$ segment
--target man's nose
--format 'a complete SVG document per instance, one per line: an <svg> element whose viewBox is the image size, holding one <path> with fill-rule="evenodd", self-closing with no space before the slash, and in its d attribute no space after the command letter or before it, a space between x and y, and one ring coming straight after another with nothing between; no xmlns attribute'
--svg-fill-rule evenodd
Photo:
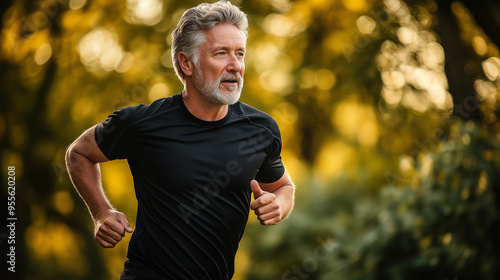
<svg viewBox="0 0 500 280"><path fill-rule="evenodd" d="M238 54L232 54L229 56L229 60L228 63L226 67L226 71L229 72L239 72L242 70L244 63L244 61L243 60L238 58L237 55Z"/></svg>

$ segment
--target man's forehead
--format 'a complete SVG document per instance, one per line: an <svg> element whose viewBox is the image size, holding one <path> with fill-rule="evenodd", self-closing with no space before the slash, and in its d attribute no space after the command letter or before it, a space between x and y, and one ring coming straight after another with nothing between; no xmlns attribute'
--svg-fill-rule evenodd
<svg viewBox="0 0 500 280"><path fill-rule="evenodd" d="M239 49L245 49L246 45L246 39L244 34L235 26L231 24L220 24L212 28L204 31L206 39L205 43L207 43L211 49L215 49L219 48L228 47Z"/></svg>

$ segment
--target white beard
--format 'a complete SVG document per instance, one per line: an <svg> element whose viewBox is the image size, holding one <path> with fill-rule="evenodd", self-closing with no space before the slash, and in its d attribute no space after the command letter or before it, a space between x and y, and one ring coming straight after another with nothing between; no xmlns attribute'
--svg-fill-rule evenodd
<svg viewBox="0 0 500 280"><path fill-rule="evenodd" d="M241 95L244 80L239 73L233 74L221 75L216 81L211 81L205 80L203 73L198 69L200 68L195 68L194 87L199 91L201 95L205 97L205 100L212 104L217 105L231 105L237 102ZM234 87L229 87L229 93L222 93L220 90L221 82L227 79L237 79L238 86L237 84L238 89L234 91Z"/></svg>

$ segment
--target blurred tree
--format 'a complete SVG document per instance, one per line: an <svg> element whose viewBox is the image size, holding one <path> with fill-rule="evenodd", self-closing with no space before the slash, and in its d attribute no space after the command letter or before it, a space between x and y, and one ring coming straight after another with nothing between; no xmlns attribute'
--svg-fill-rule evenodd
<svg viewBox="0 0 500 280"><path fill-rule="evenodd" d="M4 170L10 165L15 166L17 187L16 196L16 217L21 221L16 224L16 235L19 239L16 243L16 264L19 269L17 276L22 276L23 272L30 265L26 261L26 244L21 239L31 221L29 208L24 206L29 205L41 190L34 186L44 186L45 192L50 193L54 190L54 178L52 168L44 159L31 156L37 154L39 146L28 140L35 139L46 139L50 137L52 128L45 123L37 121L44 119L47 109L45 101L55 79L55 75L58 66L56 61L50 59L42 69L35 69L34 62L24 60L26 54L32 51L31 47L5 49L6 45L14 42L22 44L31 35L43 29L44 36L57 39L61 34L61 29L58 23L59 13L50 17L44 12L51 8L45 3L35 3L28 1L7 1L1 5L13 4L7 9L2 9L3 22L2 37L3 50L1 55L0 66L2 70L2 104L1 108L2 116L2 166ZM14 23L12 17L16 12L15 8L19 8L17 12L29 14L23 21ZM30 70L38 73L36 80L27 80ZM44 22L38 22L39 18L35 18L35 11L45 11L36 15L43 17ZM28 173L32 176L22 176Z"/></svg>
<svg viewBox="0 0 500 280"><path fill-rule="evenodd" d="M495 152L490 149L498 132L499 103L498 4L493 1L381 0L294 0L238 1L249 17L250 23L244 101L273 115L280 125L284 146L283 155L287 168L298 184L296 210L288 222L274 228L263 228L254 223L249 224L238 258L236 278L265 279L289 278L314 279L387 277L400 278L409 271L438 275L476 272L488 279L497 272L486 267L481 273L477 271L481 257L477 252L489 256L487 248L474 242L494 236L476 227L477 235L467 237L460 223L439 212L438 203L446 197L462 197L469 190L468 198L452 202L467 217L475 217L490 208L496 213L490 201L497 178L489 170L498 166ZM127 239L113 250L101 250L92 238L93 227L84 206L68 180L63 161L66 147L85 129L103 120L114 110L124 106L145 103L180 92L182 88L173 72L170 57L170 33L183 12L202 1L132 0L47 0L41 1L11 0L0 3L0 79L1 83L0 122L1 167L16 166L18 218L18 277L22 279L117 279L125 258ZM134 224L135 205L133 188L126 162L102 164L105 189L117 208L125 212ZM428 160L419 154L432 154L435 180L447 188L441 189L430 181L415 179ZM461 163L443 159L455 155L442 147L452 146L478 161L463 172ZM455 117L477 121L474 125L459 126L464 132L449 135L452 110ZM417 214L447 226L435 227L426 222L404 224ZM487 186L481 195L472 196L474 184ZM498 223L493 216L483 215L482 225ZM436 270L436 251L443 252L446 258L438 254L437 263L447 267ZM468 257L451 262L461 252ZM425 210L428 204L437 209L436 213ZM479 129L481 121L491 129ZM401 261L392 266L397 255Z"/></svg>
<svg viewBox="0 0 500 280"><path fill-rule="evenodd" d="M487 128L477 126L472 122L453 126L450 138L432 153L424 154L410 168L414 170L407 186L387 186L374 201L357 209L354 218L360 227L368 229L358 238L354 239L346 237L342 238L348 244L342 244L332 260L331 271L317 279L331 279L340 271L350 279L497 279L500 272L498 264L500 259L497 253L499 249L498 237L500 226L500 205L498 204L500 180L498 170L500 170L500 143Z"/></svg>
<svg viewBox="0 0 500 280"><path fill-rule="evenodd" d="M330 189L321 189L308 182L307 196L298 196L296 211L289 221L262 234L249 234L253 257L260 260L249 274L250 279L492 279L498 278L496 251L499 219L497 198L499 193L498 116L499 69L498 48L488 37L498 38L498 31L488 26L487 36L474 21L479 16L477 7L490 18L497 12L497 4L482 2L467 3L439 1L407 1L408 6L402 2L389 0L375 3L367 16L361 15L356 23L375 19L377 33L367 33L382 39L365 39L366 44L355 44L346 52L352 60L349 69L364 65L359 46L370 45L378 53L376 63L381 73L382 89L378 105L381 129L380 146L382 154L409 154L400 160L398 170L386 165L386 185L377 196L366 193L369 182L337 179L330 183ZM470 119L476 122L458 123L450 127L453 119ZM371 91L376 101L380 91ZM358 174L362 175L363 169L355 169ZM329 161L336 160L332 153ZM485 7L492 8L487 13Z"/></svg>
<svg viewBox="0 0 500 280"><path fill-rule="evenodd" d="M368 198L362 186L352 186L348 191L339 189L312 188L304 199L297 201L296 212L281 226L264 230L251 226L250 231L253 259L258 260L249 273L249 279L435 279L497 279L500 274L498 263L500 259L497 253L499 249L500 211L499 199L500 195L500 141L494 136L489 128L476 125L471 121L464 124L459 122L452 125L449 139L438 145L433 152L420 154L416 162L410 156L402 167L405 177L405 183L385 186L374 199Z"/></svg>
<svg viewBox="0 0 500 280"><path fill-rule="evenodd" d="M482 76L477 58L489 54L498 55L498 47L500 43L498 32L500 29L500 3L493 1L471 1L467 0L463 1L437 0L436 13L439 22L436 29L441 39L441 43L445 51L447 59L446 70L447 76L449 81L450 89L454 96L455 105L455 114L460 117L466 119L480 119L479 103L475 95L474 85L474 81L478 76ZM481 37L497 47L493 47L496 51L488 50L484 51L479 49L477 41ZM475 33L471 41L470 34L466 34L471 29L479 29L485 34L478 38ZM464 26L464 19L467 18L469 13L472 18L467 21L472 21L477 27Z"/></svg>

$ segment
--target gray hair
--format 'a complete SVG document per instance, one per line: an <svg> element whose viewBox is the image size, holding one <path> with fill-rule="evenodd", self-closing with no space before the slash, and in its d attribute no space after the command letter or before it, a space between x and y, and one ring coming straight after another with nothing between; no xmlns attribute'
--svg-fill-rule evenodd
<svg viewBox="0 0 500 280"><path fill-rule="evenodd" d="M172 37L171 54L175 72L178 78L184 83L185 81L185 75L180 66L178 56L180 52L184 52L189 59L198 67L199 54L198 49L205 41L204 31L212 28L219 24L226 23L232 24L240 30L244 36L245 40L248 38L248 22L247 15L236 6L227 1L222 0L212 4L204 3L185 11L172 33Z"/></svg>

